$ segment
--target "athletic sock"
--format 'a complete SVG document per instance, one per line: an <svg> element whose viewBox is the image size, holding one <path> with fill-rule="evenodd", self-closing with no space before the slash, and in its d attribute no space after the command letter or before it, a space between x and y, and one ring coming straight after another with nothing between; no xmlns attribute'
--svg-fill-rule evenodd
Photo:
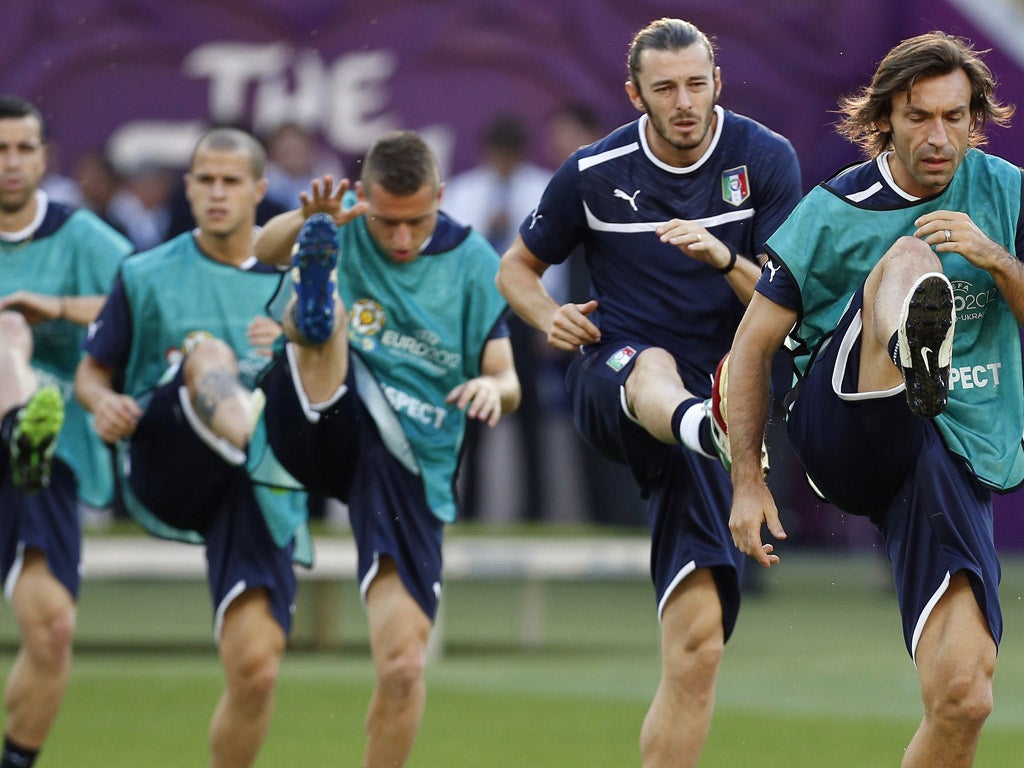
<svg viewBox="0 0 1024 768"><path fill-rule="evenodd" d="M0 768L28 768L34 764L40 750L34 750L23 747L13 742L9 736L5 736L3 743L3 750L0 756Z"/></svg>
<svg viewBox="0 0 1024 768"><path fill-rule="evenodd" d="M6 412L0 415L0 449L6 451L10 451L10 439L17 421L21 406L15 406Z"/></svg>
<svg viewBox="0 0 1024 768"><path fill-rule="evenodd" d="M672 417L672 430L683 446L709 458L716 458L711 433L710 425L703 407L705 401L701 398L693 397L682 402L675 410Z"/></svg>
<svg viewBox="0 0 1024 768"><path fill-rule="evenodd" d="M887 345L888 352L891 360L899 367L900 366L899 351L899 331L893 333Z"/></svg>

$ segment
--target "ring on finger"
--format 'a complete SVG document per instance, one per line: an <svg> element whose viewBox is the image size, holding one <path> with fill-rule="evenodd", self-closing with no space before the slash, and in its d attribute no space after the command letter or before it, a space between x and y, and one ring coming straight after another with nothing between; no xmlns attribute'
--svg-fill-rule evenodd
<svg viewBox="0 0 1024 768"><path fill-rule="evenodd" d="M945 237L945 241L948 242L951 240L952 233L949 229L945 229L944 232Z"/></svg>

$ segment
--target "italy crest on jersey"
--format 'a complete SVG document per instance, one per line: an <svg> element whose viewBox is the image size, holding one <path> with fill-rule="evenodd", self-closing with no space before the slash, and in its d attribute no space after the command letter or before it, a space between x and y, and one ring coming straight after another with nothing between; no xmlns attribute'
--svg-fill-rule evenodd
<svg viewBox="0 0 1024 768"><path fill-rule="evenodd" d="M748 199L750 192L746 165L724 171L722 175L722 196L724 201L734 206L738 206Z"/></svg>
<svg viewBox="0 0 1024 768"><path fill-rule="evenodd" d="M623 369L636 354L636 350L630 346L626 346L615 352L611 357L606 360L606 365L617 372Z"/></svg>

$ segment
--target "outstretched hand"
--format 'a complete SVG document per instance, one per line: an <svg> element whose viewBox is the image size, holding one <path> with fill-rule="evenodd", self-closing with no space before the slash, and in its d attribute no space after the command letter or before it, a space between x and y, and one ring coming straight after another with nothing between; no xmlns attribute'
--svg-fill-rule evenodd
<svg viewBox="0 0 1024 768"><path fill-rule="evenodd" d="M344 209L342 203L343 196L353 187L349 179L345 178L335 181L331 175L326 175L321 179L312 179L310 192L300 192L300 201L303 218L307 219L311 216L318 213L325 213L331 216L337 225L341 226L365 213L368 207L366 201L361 199L350 208Z"/></svg>
<svg viewBox="0 0 1024 768"><path fill-rule="evenodd" d="M767 486L762 485L753 493L735 493L729 523L734 543L741 552L752 557L761 565L766 568L780 562L779 556L774 553L774 544L762 542L761 533L761 525L767 525L769 533L776 539L785 540L787 535L780 521L777 507Z"/></svg>

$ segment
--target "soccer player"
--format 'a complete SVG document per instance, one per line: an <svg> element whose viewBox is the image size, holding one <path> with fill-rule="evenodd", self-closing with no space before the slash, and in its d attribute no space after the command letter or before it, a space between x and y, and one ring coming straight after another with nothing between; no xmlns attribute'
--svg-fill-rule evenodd
<svg viewBox="0 0 1024 768"><path fill-rule="evenodd" d="M369 148L354 192L348 180L316 179L300 207L268 222L257 244L257 256L278 265L295 264L295 298L283 318L288 343L265 379L268 438L285 467L311 490L347 502L358 553L358 574L368 619L376 682L367 717L364 768L392 768L406 764L426 704L424 670L427 643L441 591L442 528L456 517L453 483L467 418L493 426L517 406L521 394L503 314L507 307L493 285L499 257L481 235L454 222L439 210L443 189L435 157L419 135L405 131L385 134Z"/></svg>
<svg viewBox="0 0 1024 768"><path fill-rule="evenodd" d="M270 723L276 679L290 628L297 583L292 564L297 531L305 532L305 498L302 492L273 489L298 487L280 471L267 449L261 417L262 396L252 389L259 372L269 361L269 347L281 329L263 313L281 281L280 273L254 259L255 211L266 190L264 149L253 137L237 129L219 128L207 132L195 146L184 184L198 227L125 262L87 342L76 380L76 395L94 415L95 430L106 442L119 443L126 503L133 516L154 535L206 545L209 587L214 606L214 632L225 673L225 688L213 716L209 734L212 768L236 768L253 765Z"/></svg>
<svg viewBox="0 0 1024 768"><path fill-rule="evenodd" d="M629 48L626 93L642 117L571 155L554 175L534 213L521 225L518 238L503 256L497 284L514 309L559 349L580 350L566 376L574 420L583 437L606 456L630 465L647 505L652 539L651 569L661 624L662 678L640 734L643 766L694 766L698 762L711 721L715 682L724 644L735 624L739 606L739 558L726 525L731 496L730 480L716 456L728 461L724 436L714 437L709 416L712 376L732 337L759 273L763 244L800 198L799 166L790 142L756 122L719 106L722 82L713 44L701 30L685 20L662 18L639 30ZM548 267L565 259L581 243L595 294L588 303L559 305L546 293L540 278Z"/></svg>
<svg viewBox="0 0 1024 768"><path fill-rule="evenodd" d="M0 442L0 573L19 628L21 646L6 683L4 740L0 768L32 766L55 720L69 680L79 581L81 533L78 499L95 506L109 505L113 488L108 455L87 426L84 412L71 398L71 385L86 327L97 315L121 259L131 251L130 243L91 213L51 202L39 186L46 168L45 124L38 108L17 96L1 96L0 101Z"/></svg>
<svg viewBox="0 0 1024 768"><path fill-rule="evenodd" d="M812 190L766 246L771 259L739 328L728 364L727 413L735 495L730 525L737 546L767 568L780 561L771 544L761 542L762 524L776 540L785 536L774 501L758 472L757 445L764 426L769 360L788 334L801 345L797 360L802 376L788 419L789 436L808 476L821 493L844 512L869 516L884 539L894 574L906 645L918 670L925 716L902 758L904 768L971 767L982 726L992 707L992 677L1003 624L997 590L1000 570L994 543L990 491L1016 487L1024 478L1024 400L1018 323L1024 320L1022 169L979 150L987 123L1006 124L1013 110L996 100L992 73L967 41L937 31L900 42L882 59L869 85L841 102L841 133L864 149L868 161L844 169Z"/></svg>

